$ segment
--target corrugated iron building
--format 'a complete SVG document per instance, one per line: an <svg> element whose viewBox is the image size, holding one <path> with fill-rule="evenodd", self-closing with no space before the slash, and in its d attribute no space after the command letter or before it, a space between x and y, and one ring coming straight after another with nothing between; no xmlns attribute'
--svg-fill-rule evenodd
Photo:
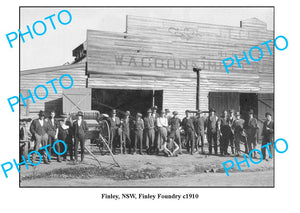
<svg viewBox="0 0 300 213"><path fill-rule="evenodd" d="M74 80L74 86L68 90L59 90L57 94L49 92L49 97L43 101L39 100L35 103L28 103L28 107L21 106L21 116L35 114L41 109L47 110L54 109L60 113L81 110L99 110L107 113L112 107L123 111L128 110L145 113L147 109L153 105L178 111L183 118L185 109L197 109L206 110L210 107L214 107L218 114L224 109L231 109L240 110L243 116L251 107L255 112L258 118L262 120L266 111L273 112L274 96L274 64L273 55L269 55L267 47L259 45L266 41L274 39L273 31L267 30L267 24L255 18L248 19L240 22L240 27L225 26L132 16L126 16L126 33L107 32L95 30L87 30L87 40L72 51L75 58L75 64L25 71L21 71L21 92L25 94L28 89L33 90L37 85L59 77L63 74L70 74ZM236 54L239 58L243 58L243 50L248 54L249 49L254 46L259 46L265 54L260 62L251 62L250 66L244 59L241 63L243 68L238 68L236 63L229 69L230 73L226 73L222 60L228 57L232 57ZM259 52L254 50L252 54L254 58L259 58ZM200 73L194 72L192 68L201 68ZM271 41L270 47L274 54L274 48Z"/></svg>

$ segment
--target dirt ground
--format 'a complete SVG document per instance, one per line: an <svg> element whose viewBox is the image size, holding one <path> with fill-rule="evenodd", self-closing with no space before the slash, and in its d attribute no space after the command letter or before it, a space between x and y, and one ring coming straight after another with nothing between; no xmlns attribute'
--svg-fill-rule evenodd
<svg viewBox="0 0 300 213"><path fill-rule="evenodd" d="M262 186L273 187L273 160L263 161L259 164L254 164L249 161L250 167L248 168L246 163L241 164L242 171L239 171L236 165L229 172L229 177L225 174L222 163L228 160L234 160L234 156L220 156L196 154L192 155L186 153L177 157L169 157L150 155L116 155L114 156L120 167L113 166L112 156L96 154L97 159L101 162L101 168L91 155L86 154L84 163L76 165L71 161L59 163L53 158L51 164L46 164L42 163L36 167L30 166L27 170L25 166L21 166L20 181L20 187L48 187L52 186L65 187L83 187L122 186L126 187L135 186L140 186L144 187L151 186L175 186L179 187L192 186L196 187L201 186ZM238 161L242 161L244 157L237 157ZM259 159L254 160L259 161Z"/></svg>

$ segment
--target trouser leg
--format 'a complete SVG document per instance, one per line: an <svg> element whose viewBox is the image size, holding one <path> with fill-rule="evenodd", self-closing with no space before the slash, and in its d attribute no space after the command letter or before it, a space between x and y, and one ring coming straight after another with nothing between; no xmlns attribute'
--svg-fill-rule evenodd
<svg viewBox="0 0 300 213"><path fill-rule="evenodd" d="M35 143L34 150L37 151L39 150L41 144L42 136L35 134ZM35 162L36 160L36 153L33 153L32 158L32 162Z"/></svg>
<svg viewBox="0 0 300 213"><path fill-rule="evenodd" d="M139 134L139 140L140 150L140 154L142 154L143 146L143 131L140 131Z"/></svg>
<svg viewBox="0 0 300 213"><path fill-rule="evenodd" d="M188 133L189 135L190 149L190 153L193 154L195 141L194 136L194 132L190 130Z"/></svg>
<svg viewBox="0 0 300 213"><path fill-rule="evenodd" d="M182 154L182 145L180 133L180 132L179 128L177 131L176 129L175 136L175 140L178 142L179 150L178 149L179 154Z"/></svg>
<svg viewBox="0 0 300 213"><path fill-rule="evenodd" d="M78 161L78 146L79 138L77 137L75 137L74 146L74 150L75 160Z"/></svg>
<svg viewBox="0 0 300 213"><path fill-rule="evenodd" d="M113 153L114 153L114 145L115 137L115 133L114 129L111 129L110 134L111 132L110 144L110 148Z"/></svg>
<svg viewBox="0 0 300 213"><path fill-rule="evenodd" d="M204 135L202 133L200 134L201 146L200 144L201 148L201 153L204 153Z"/></svg>
<svg viewBox="0 0 300 213"><path fill-rule="evenodd" d="M212 133L209 132L207 135L208 139L207 137L209 148L209 154L212 154Z"/></svg>
<svg viewBox="0 0 300 213"><path fill-rule="evenodd" d="M134 141L134 148L133 146L134 153L136 153L138 140L138 132L135 132Z"/></svg>
<svg viewBox="0 0 300 213"><path fill-rule="evenodd" d="M215 134L217 133L213 134L214 148L214 152L217 156L218 152L218 145L217 134Z"/></svg>
<svg viewBox="0 0 300 213"><path fill-rule="evenodd" d="M85 143L85 138L82 136L79 137L80 142L81 152L81 161L85 160L84 159L84 155Z"/></svg>
<svg viewBox="0 0 300 213"><path fill-rule="evenodd" d="M229 139L226 135L223 139L224 148L223 152L224 150L224 154L228 154L228 151Z"/></svg>

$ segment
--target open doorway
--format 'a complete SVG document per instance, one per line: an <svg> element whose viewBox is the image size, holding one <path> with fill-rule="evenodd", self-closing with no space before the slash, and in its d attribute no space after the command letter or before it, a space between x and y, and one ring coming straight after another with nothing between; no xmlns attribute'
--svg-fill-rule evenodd
<svg viewBox="0 0 300 213"><path fill-rule="evenodd" d="M157 105L161 110L163 101L163 90L156 91L150 90L131 90L109 89L104 89L92 88L92 110L97 110L103 113L109 114L112 109L116 109L120 112L124 112L128 110L134 115L139 112L145 115L148 109L152 107L153 105ZM121 116L123 115L118 115Z"/></svg>
<svg viewBox="0 0 300 213"><path fill-rule="evenodd" d="M258 97L257 93L240 93L240 110L241 116L245 121L246 125L248 123L249 117L248 113L250 109L253 109L254 111L254 117L258 118L257 117L258 113Z"/></svg>

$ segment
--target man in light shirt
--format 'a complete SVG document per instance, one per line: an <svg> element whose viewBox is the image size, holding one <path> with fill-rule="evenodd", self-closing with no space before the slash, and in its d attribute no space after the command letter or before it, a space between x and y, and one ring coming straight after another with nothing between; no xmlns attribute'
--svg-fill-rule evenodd
<svg viewBox="0 0 300 213"><path fill-rule="evenodd" d="M48 132L48 144L52 145L50 146L51 148L53 144L57 139L58 141L58 136L59 122L56 120L55 115L55 111L51 111L51 115L48 121L49 128L47 134ZM60 144L58 143L56 143L55 148L58 153L60 153ZM60 162L61 162L61 158L60 155L57 155L57 161ZM49 153L51 153L50 151ZM50 160L49 161L50 163Z"/></svg>
<svg viewBox="0 0 300 213"><path fill-rule="evenodd" d="M161 110L160 115L157 119L156 122L158 130L158 139L157 148L158 150L162 150L162 146L167 140L167 135L168 121L166 117L164 115L164 111L162 111ZM157 153L158 155L158 152Z"/></svg>

